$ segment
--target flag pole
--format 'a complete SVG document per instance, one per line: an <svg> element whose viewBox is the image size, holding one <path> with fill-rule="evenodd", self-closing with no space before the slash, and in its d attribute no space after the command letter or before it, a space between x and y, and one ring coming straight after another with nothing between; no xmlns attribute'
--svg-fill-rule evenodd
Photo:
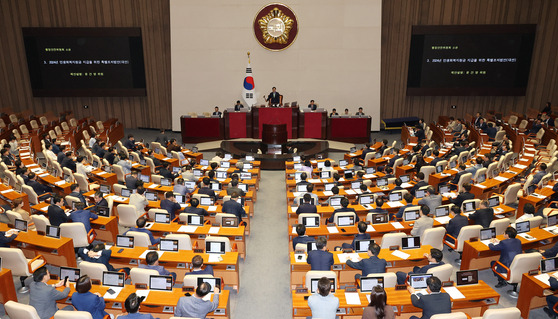
<svg viewBox="0 0 558 319"><path fill-rule="evenodd" d="M248 61L250 64L250 52L249 51L247 53L248 57Z"/></svg>

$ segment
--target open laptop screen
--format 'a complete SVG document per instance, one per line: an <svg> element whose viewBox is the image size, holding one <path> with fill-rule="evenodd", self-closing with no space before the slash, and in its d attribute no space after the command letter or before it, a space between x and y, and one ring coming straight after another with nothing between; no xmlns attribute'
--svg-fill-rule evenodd
<svg viewBox="0 0 558 319"><path fill-rule="evenodd" d="M338 216L337 219L337 226L341 227L344 226L353 226L355 223L354 216Z"/></svg>
<svg viewBox="0 0 558 319"><path fill-rule="evenodd" d="M359 203L362 205L368 205L372 203L373 201L373 195L363 195L359 197Z"/></svg>
<svg viewBox="0 0 558 319"><path fill-rule="evenodd" d="M28 228L28 223L26 220L20 219L15 219L14 228L20 231L27 232Z"/></svg>
<svg viewBox="0 0 558 319"><path fill-rule="evenodd" d="M317 278L312 278L311 281L311 293L316 293L318 290L318 281L321 279ZM332 293L335 292L336 281L335 278L327 278L330 280L331 284L331 291Z"/></svg>
<svg viewBox="0 0 558 319"><path fill-rule="evenodd" d="M417 220L420 216L419 209L415 209L413 210L408 210L404 212L404 220L407 221L412 221Z"/></svg>
<svg viewBox="0 0 558 319"><path fill-rule="evenodd" d="M149 279L149 289L152 290L172 291L173 281L173 277L171 276L167 276L151 275Z"/></svg>
<svg viewBox="0 0 558 319"><path fill-rule="evenodd" d="M80 275L80 269L77 268L63 267L64 266L60 267L60 279L62 280L68 277L68 281L72 282L76 282L79 279Z"/></svg>
<svg viewBox="0 0 558 319"><path fill-rule="evenodd" d="M488 199L488 206L491 207L495 207L500 205L500 198L497 196L495 196Z"/></svg>
<svg viewBox="0 0 558 319"><path fill-rule="evenodd" d="M413 249L420 248L420 236L413 236L411 237L406 237L402 238L402 249Z"/></svg>
<svg viewBox="0 0 558 319"><path fill-rule="evenodd" d="M217 287L220 289L221 289L221 278L211 277L198 277L197 280L197 284L198 286L205 282L207 282L210 286L210 292L214 292L214 288Z"/></svg>
<svg viewBox="0 0 558 319"><path fill-rule="evenodd" d="M386 213L378 213L376 214L372 214L372 224L384 224L389 222L388 214Z"/></svg>
<svg viewBox="0 0 558 319"><path fill-rule="evenodd" d="M530 222L528 221L522 221L524 222L520 222L516 223L516 229L518 233L525 233L530 231Z"/></svg>
<svg viewBox="0 0 558 319"><path fill-rule="evenodd" d="M166 213L155 213L155 222L158 223L162 223L169 224L170 222L170 214Z"/></svg>
<svg viewBox="0 0 558 319"><path fill-rule="evenodd" d="M361 292L371 292L374 287L379 286L383 288L384 288L384 278L382 277L361 277L360 279L361 285L360 283L360 288Z"/></svg>
<svg viewBox="0 0 558 319"><path fill-rule="evenodd" d="M496 237L496 231L495 227L490 227L492 228L488 228L482 229L480 231L480 240L488 240Z"/></svg>
<svg viewBox="0 0 558 319"><path fill-rule="evenodd" d="M206 253L212 253L225 254L225 242L220 242L206 241Z"/></svg>
<svg viewBox="0 0 558 319"><path fill-rule="evenodd" d="M111 272L105 271L103 272L102 281L102 285L104 286L117 287L124 287L125 281L124 283L125 277L124 279L125 273L119 272Z"/></svg>
<svg viewBox="0 0 558 319"><path fill-rule="evenodd" d="M117 235L116 245L117 247L126 248L134 248L134 237L131 236Z"/></svg>
<svg viewBox="0 0 558 319"><path fill-rule="evenodd" d="M159 249L162 251L177 251L179 250L178 245L178 240L168 239L162 239L164 238L160 239L160 245Z"/></svg>
<svg viewBox="0 0 558 319"><path fill-rule="evenodd" d="M187 217L187 221L188 225L193 225L202 226L204 222L203 216L197 215L188 215Z"/></svg>
<svg viewBox="0 0 558 319"><path fill-rule="evenodd" d="M307 227L319 227L319 221L320 217L318 216L314 216L316 217L302 217L302 224L303 224Z"/></svg>
<svg viewBox="0 0 558 319"><path fill-rule="evenodd" d="M47 225L46 228L46 236L49 237L56 238L60 238L60 227L49 225Z"/></svg>
<svg viewBox="0 0 558 319"><path fill-rule="evenodd" d="M330 198L330 206L341 206L341 199L343 198L339 197L333 197L335 198Z"/></svg>
<svg viewBox="0 0 558 319"><path fill-rule="evenodd" d="M478 270L466 270L462 271L457 271L456 274L456 282L457 286L477 284L478 282Z"/></svg>
<svg viewBox="0 0 558 319"><path fill-rule="evenodd" d="M358 252L367 252L369 248L370 245L374 243L374 240L358 240L356 241L355 242L355 251Z"/></svg>
<svg viewBox="0 0 558 319"><path fill-rule="evenodd" d="M158 197L156 193L150 192L145 192L145 196L148 201L157 201L158 199Z"/></svg>
<svg viewBox="0 0 558 319"><path fill-rule="evenodd" d="M552 258L542 259L540 265L541 273L545 273L552 272L557 270L557 265L558 257L554 257Z"/></svg>
<svg viewBox="0 0 558 319"><path fill-rule="evenodd" d="M434 276L431 274L421 274L419 275L415 274L413 275L409 275L409 282L410 286L416 289L426 289L427 287L427 283L426 283L428 278Z"/></svg>
<svg viewBox="0 0 558 319"><path fill-rule="evenodd" d="M448 216L449 214L449 207L447 206L440 206L435 209L435 216L438 217Z"/></svg>

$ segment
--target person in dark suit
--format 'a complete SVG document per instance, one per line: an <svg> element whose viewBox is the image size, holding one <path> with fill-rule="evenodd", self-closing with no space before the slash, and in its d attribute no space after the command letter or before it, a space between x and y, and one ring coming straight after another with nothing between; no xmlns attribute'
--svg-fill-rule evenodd
<svg viewBox="0 0 558 319"><path fill-rule="evenodd" d="M413 205L413 200L414 198L412 194L411 193L407 193L403 195L403 199L405 200L406 204L405 206L400 207L398 211L395 215L395 218L399 219L403 218L403 216L405 209L411 207L415 206L417 205Z"/></svg>
<svg viewBox="0 0 558 319"><path fill-rule="evenodd" d="M479 112L477 112L474 119L474 122L473 122L475 126L478 126L480 122L480 121L482 118L482 114Z"/></svg>
<svg viewBox="0 0 558 319"><path fill-rule="evenodd" d="M402 180L399 178L396 178L394 182L395 186L391 191L390 193L396 191L400 191L404 189L401 187L402 183Z"/></svg>
<svg viewBox="0 0 558 319"><path fill-rule="evenodd" d="M85 206L87 203L87 202L80 189L78 184L72 184L70 187L71 193L68 195L70 196L78 198L82 204L83 203Z"/></svg>
<svg viewBox="0 0 558 319"><path fill-rule="evenodd" d="M209 189L210 183L211 183L209 178L208 177L204 177L202 180L201 186L198 190L198 194L203 194L207 195L215 200L216 198L215 192L210 188Z"/></svg>
<svg viewBox="0 0 558 319"><path fill-rule="evenodd" d="M125 147L129 150L135 151L136 149L134 136L130 134L127 139L122 143L124 147Z"/></svg>
<svg viewBox="0 0 558 319"><path fill-rule="evenodd" d="M361 159L364 160L366 156L366 154L371 153L369 152L374 152L373 148L372 150L371 148L372 144L366 142L365 147L362 151L361 155ZM364 165L367 165L367 163L364 163Z"/></svg>
<svg viewBox="0 0 558 319"><path fill-rule="evenodd" d="M488 127L488 126L484 120L485 119L481 118L478 121L478 125L476 122L475 126L479 129L483 131L485 131Z"/></svg>
<svg viewBox="0 0 558 319"><path fill-rule="evenodd" d="M327 240L323 235L317 238L316 244L317 250L312 250L308 252L307 263L311 265L311 270L316 270L329 271L334 264L333 253L326 251Z"/></svg>
<svg viewBox="0 0 558 319"><path fill-rule="evenodd" d="M117 161L116 151L114 147L109 147L103 158L107 160L110 165L112 165L116 163Z"/></svg>
<svg viewBox="0 0 558 319"><path fill-rule="evenodd" d="M190 206L184 208L183 213L200 215L201 216L209 216L209 214L204 208L200 208L198 207L199 203L199 200L196 198L192 198L190 201Z"/></svg>
<svg viewBox="0 0 558 319"><path fill-rule="evenodd" d="M192 271L190 272L185 273L185 275L197 275L208 274L213 276L215 274L211 265L206 265L204 268L204 261L202 256L200 255L195 255L192 259Z"/></svg>
<svg viewBox="0 0 558 319"><path fill-rule="evenodd" d="M392 150L394 155L390 160L389 159L388 166L393 167L394 164L397 159L401 158L399 154L399 148L395 148Z"/></svg>
<svg viewBox="0 0 558 319"><path fill-rule="evenodd" d="M381 154L383 155L384 150L388 148L388 140L386 139L385 138L382 142L381 146L376 150L376 152Z"/></svg>
<svg viewBox="0 0 558 319"><path fill-rule="evenodd" d="M88 275L82 275L77 281L75 285L76 292L72 294L71 299L72 304L76 310L81 311L89 312L93 319L102 319L108 314L105 310L105 301L103 297L98 293L91 293L90 291L92 286L91 281Z"/></svg>
<svg viewBox="0 0 558 319"><path fill-rule="evenodd" d="M223 213L233 214L238 217L239 225L242 221L242 217L246 217L247 216L245 211L241 204L237 202L238 197L239 199L239 194L235 192L231 196L230 200L223 203L222 209Z"/></svg>
<svg viewBox="0 0 558 319"><path fill-rule="evenodd" d="M138 185L137 186L138 178L138 171L132 170L130 174L125 177L125 182L126 188L131 189L136 189Z"/></svg>
<svg viewBox="0 0 558 319"><path fill-rule="evenodd" d="M473 214L469 215L469 219L474 220L475 224L480 225L484 228L488 228L490 224L494 217L494 212L492 208L488 207L488 202L487 200L483 200L480 204L479 209L474 212Z"/></svg>
<svg viewBox="0 0 558 319"><path fill-rule="evenodd" d="M359 220L359 218L354 208L348 208L349 202L349 200L345 197L343 197L340 202L342 207L334 210L334 211L330 218L327 219L327 222L332 223L335 221L335 216L337 213L346 212L351 212L355 213L356 219L355 217L355 222L356 224Z"/></svg>
<svg viewBox="0 0 558 319"><path fill-rule="evenodd" d="M232 179L230 183L231 185L232 186L228 187L226 191L229 196L233 194L234 192L238 193L241 197L245 196L245 194L243 190L238 187L239 182L238 179Z"/></svg>
<svg viewBox="0 0 558 319"><path fill-rule="evenodd" d="M218 106L215 106L214 111L212 114L213 116L217 116L221 117L222 116L222 112L220 111ZM235 109L236 111L236 108Z"/></svg>
<svg viewBox="0 0 558 319"><path fill-rule="evenodd" d="M177 202L173 192L169 191L165 193L165 199L160 201L160 205L161 209L165 209L170 215L170 220L174 220L176 212L180 211L181 210L181 206Z"/></svg>
<svg viewBox="0 0 558 319"><path fill-rule="evenodd" d="M359 222L358 222L357 226L359 233L355 235L353 240L351 244L346 243L342 243L342 248L345 249L350 249L355 250L356 244L355 244L357 240L370 240L371 238L370 234L366 233L367 229L367 225L365 222L361 221Z"/></svg>
<svg viewBox="0 0 558 319"><path fill-rule="evenodd" d="M309 103L308 108L312 110L313 111L315 111L317 109L317 105L316 105L314 100L310 100L310 105Z"/></svg>
<svg viewBox="0 0 558 319"><path fill-rule="evenodd" d="M466 168L465 163L464 165L463 163L459 165L459 172L456 174L451 182L450 187L453 190L457 190L458 188L458 183L462 175L469 173L465 170Z"/></svg>
<svg viewBox="0 0 558 319"><path fill-rule="evenodd" d="M490 240L491 242L488 246L490 250L496 251L500 251L500 256L498 261L507 267L510 266L515 256L522 253L522 248L521 241L516 238L517 232L515 228L510 226L505 229L504 235L504 240L500 241L498 239L494 238ZM498 274L494 273L498 280L498 284L494 287L499 288L507 285L507 282L501 277ZM496 271L500 273L505 272L504 268L500 266L496 267ZM491 261L491 268L492 268L496 261Z"/></svg>
<svg viewBox="0 0 558 319"><path fill-rule="evenodd" d="M415 196L417 190L421 188L422 187L430 185L424 181L425 177L424 173L422 172L418 172L420 173L417 173L415 177L416 177L417 183L411 188L409 192L414 196Z"/></svg>
<svg viewBox="0 0 558 319"><path fill-rule="evenodd" d="M132 227L123 234L125 235L131 231L144 233L147 234L150 239L151 245L156 245L160 243L160 238L155 238L150 230L145 228L145 227L147 223L147 219L145 217L141 217L136 220L136 227Z"/></svg>
<svg viewBox="0 0 558 319"><path fill-rule="evenodd" d="M439 150L434 149L432 153L434 158L429 164L431 166L436 166L436 165L438 162L443 160L443 158L439 157Z"/></svg>
<svg viewBox="0 0 558 319"><path fill-rule="evenodd" d="M100 210L99 206L100 207L108 207L108 203L106 199L103 197L103 193L100 192L100 191L96 191L94 195L94 206L91 210L98 213Z"/></svg>
<svg viewBox="0 0 558 319"><path fill-rule="evenodd" d="M539 171L533 175L532 184L536 185L537 184L538 184L543 177L548 173L546 173L547 165L544 163L542 163L539 167Z"/></svg>
<svg viewBox="0 0 558 319"><path fill-rule="evenodd" d="M165 178L167 178L171 180L171 181L178 177L178 174L172 173L172 171L168 168L170 168L170 164L167 162L163 162L162 165L162 167L160 168L158 173Z"/></svg>
<svg viewBox="0 0 558 319"><path fill-rule="evenodd" d="M63 164L62 163L66 157L66 154L63 152L59 152L57 155L57 161L59 164Z"/></svg>
<svg viewBox="0 0 558 319"><path fill-rule="evenodd" d="M60 164L60 165L63 169L65 167L69 169L73 172L76 172L76 164L73 159L72 157L72 153L73 152L69 151L64 155L66 155L65 157Z"/></svg>
<svg viewBox="0 0 558 319"><path fill-rule="evenodd" d="M332 111L329 116L331 117L334 116L339 116L338 111L337 113L336 108L333 108Z"/></svg>
<svg viewBox="0 0 558 319"><path fill-rule="evenodd" d="M457 239L458 236L460 231L464 226L468 226L468 218L465 216L461 214L461 211L460 206L453 206L451 210L454 214L454 217L451 219L446 227L446 230L447 234ZM448 238L448 240L454 242L452 238Z"/></svg>
<svg viewBox="0 0 558 319"><path fill-rule="evenodd" d="M546 250L539 250L539 254L540 252L542 254L544 258L552 258L557 256L558 254L558 242L556 242L550 249Z"/></svg>
<svg viewBox="0 0 558 319"><path fill-rule="evenodd" d="M78 249L78 256L82 258L85 261L96 263L104 264L108 271L118 271L109 263L112 252L110 249L105 249L105 243L98 243L94 245L89 249L83 247ZM128 275L130 268L122 268Z"/></svg>
<svg viewBox="0 0 558 319"><path fill-rule="evenodd" d="M296 227L296 231L298 235L297 237L293 238L293 250L295 250L297 244L305 244L309 242L313 242L317 240L313 237L308 236L305 234L306 230L306 226L303 224L298 224Z"/></svg>
<svg viewBox="0 0 558 319"><path fill-rule="evenodd" d="M265 100L268 104L269 106L274 107L279 106L281 102L280 96L279 92L276 91L276 87L274 87L273 86L272 91Z"/></svg>
<svg viewBox="0 0 558 319"><path fill-rule="evenodd" d="M384 200L381 196L378 196L375 201L375 206L377 206L368 212L370 213L379 214L388 213L388 211L383 209L382 206L383 206L385 201Z"/></svg>
<svg viewBox="0 0 558 319"><path fill-rule="evenodd" d="M78 222L83 224L87 233L91 230L91 227L90 220L93 220L98 219L98 215L88 210L84 210L85 206L85 204L81 203L76 203L75 206L76 210L71 213L69 217L71 221L75 223Z"/></svg>
<svg viewBox="0 0 558 319"><path fill-rule="evenodd" d="M0 247L7 248L10 246L8 244L16 238L18 234L18 230L14 229L11 229L5 232L3 231L0 231Z"/></svg>
<svg viewBox="0 0 558 319"><path fill-rule="evenodd" d="M358 110L355 115L358 116L363 116L366 114L363 112L363 108L361 107L359 107Z"/></svg>
<svg viewBox="0 0 558 319"><path fill-rule="evenodd" d="M27 184L28 186L32 187L36 194L40 197L48 195L50 195L51 190L49 186L44 185L37 181L37 176L35 173L31 172L30 174L29 172L29 180Z"/></svg>
<svg viewBox="0 0 558 319"><path fill-rule="evenodd" d="M240 111L243 107L244 109L244 107L240 101L241 100L237 100L234 106L234 111Z"/></svg>
<svg viewBox="0 0 558 319"><path fill-rule="evenodd" d="M69 218L61 207L63 204L63 199L58 195L54 195L50 204L47 211L50 224L54 226L60 226L60 224L65 223L70 221L70 219Z"/></svg>
<svg viewBox="0 0 558 319"><path fill-rule="evenodd" d="M296 183L297 187L299 185L305 185L310 183L307 180L308 176L306 172L304 172L300 174L300 181Z"/></svg>
<svg viewBox="0 0 558 319"><path fill-rule="evenodd" d="M306 193L303 197L303 204L302 204L297 208L296 213L297 215L303 213L317 213L317 209L316 205L311 204L311 201L312 197L310 194Z"/></svg>
<svg viewBox="0 0 558 319"><path fill-rule="evenodd" d="M419 125L421 124L417 124L415 127L414 133L415 137L417 137L419 143L425 140L426 138L424 129Z"/></svg>
<svg viewBox="0 0 558 319"><path fill-rule="evenodd" d="M458 207L461 208L463 201L473 199L475 198L475 195L471 193L470 192L472 188L472 186L470 183L466 183L462 185L465 191L466 192L459 193L459 195L454 199L450 199L450 203L451 202Z"/></svg>
<svg viewBox="0 0 558 319"><path fill-rule="evenodd" d="M363 274L355 274L355 279L357 280L370 274L385 273L387 264L386 260L377 257L381 249L379 245L375 243L369 245L367 253L369 257L368 259L362 259L357 262L354 262L348 259L346 263L349 267L356 269L361 270Z"/></svg>
<svg viewBox="0 0 558 319"><path fill-rule="evenodd" d="M487 126L488 127L484 130L483 131L488 135L489 139L489 141L494 141L496 136L497 130L494 126L493 123L488 123Z"/></svg>
<svg viewBox="0 0 558 319"><path fill-rule="evenodd" d="M424 256L429 260L429 264L422 267L414 266L413 271L408 274L399 270L396 274L397 278L397 284L404 284L406 279L408 275L415 274L425 274L430 269L444 264L443 260L443 253L441 250L434 248L430 249L430 254L425 253Z"/></svg>
<svg viewBox="0 0 558 319"><path fill-rule="evenodd" d="M546 300L548 307L544 307L543 310L550 318L556 318L557 315L558 317L558 313L554 312L554 307L558 301L558 296L554 295L550 295L546 296ZM558 281L554 276L550 276L549 280L550 288L550 289L554 291L558 290Z"/></svg>
<svg viewBox="0 0 558 319"><path fill-rule="evenodd" d="M530 129L531 130L528 130L527 134L533 134L533 135L538 133L538 132L542 127L542 123L540 119L537 119Z"/></svg>
<svg viewBox="0 0 558 319"><path fill-rule="evenodd" d="M62 291L57 290L56 288L64 286L64 279L53 285L47 284L51 277L45 265L36 270L33 274L33 281L29 286L29 305L33 306L36 309L37 313L41 319L48 319L54 316L58 309L56 301L68 297L70 290L70 281L67 281L64 290Z"/></svg>
<svg viewBox="0 0 558 319"><path fill-rule="evenodd" d="M412 305L423 310L421 319L430 319L433 315L451 313L451 308L452 306L449 294L440 292L442 284L439 278L433 276L428 278L426 282L428 295L424 295L415 292L415 289L410 286L406 287L411 294ZM410 319L420 319L415 316L411 316Z"/></svg>

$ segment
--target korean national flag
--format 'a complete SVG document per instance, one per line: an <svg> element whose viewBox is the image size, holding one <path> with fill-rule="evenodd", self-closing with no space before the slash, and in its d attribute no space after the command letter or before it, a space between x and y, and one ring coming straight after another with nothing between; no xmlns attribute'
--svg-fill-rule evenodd
<svg viewBox="0 0 558 319"><path fill-rule="evenodd" d="M242 96L246 106L251 107L255 105L256 105L257 101L255 91L255 86L254 79L252 75L252 70L249 62L246 69L246 73L243 84L243 92Z"/></svg>

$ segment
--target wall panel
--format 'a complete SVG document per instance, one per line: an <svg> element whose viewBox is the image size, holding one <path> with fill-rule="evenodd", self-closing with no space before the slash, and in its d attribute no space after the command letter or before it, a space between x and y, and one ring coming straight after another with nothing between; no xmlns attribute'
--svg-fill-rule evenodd
<svg viewBox="0 0 558 319"><path fill-rule="evenodd" d="M103 120L113 117L119 118L126 127L136 127L171 128L170 40L169 15L169 0L1 0L0 5L0 40L2 46L0 53L0 109L11 108L17 111L32 109L37 115L47 111L58 112L70 110L78 117L90 116ZM147 90L147 97L85 97L51 98L33 98L31 90L21 31L21 27L141 27L142 31ZM83 109L82 105L90 105L88 110Z"/></svg>
<svg viewBox="0 0 558 319"><path fill-rule="evenodd" d="M558 61L557 57L558 43L558 23L555 18L558 14L558 1L548 0L496 0L492 1L480 0L384 0L382 16L382 78L381 90L382 118L391 118L417 115L428 121L436 120L439 114L461 116L479 111L484 113L490 109L506 113L513 111L524 113L530 106L539 109L548 101L558 102ZM424 97L405 96L411 31L411 25L442 25L444 24L538 24L531 71L526 96L518 97L469 97L465 96L447 97L440 96ZM458 105L457 110L450 109L450 105Z"/></svg>

